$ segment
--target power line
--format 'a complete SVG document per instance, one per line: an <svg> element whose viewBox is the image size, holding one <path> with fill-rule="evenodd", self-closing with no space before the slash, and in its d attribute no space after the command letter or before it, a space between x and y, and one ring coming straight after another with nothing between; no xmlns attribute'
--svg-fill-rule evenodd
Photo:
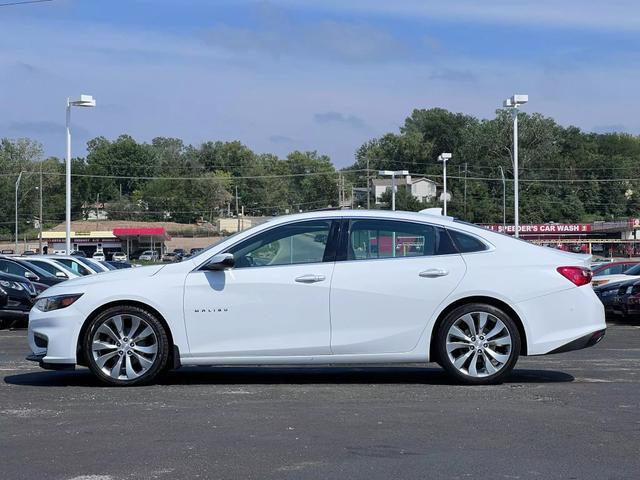
<svg viewBox="0 0 640 480"><path fill-rule="evenodd" d="M53 0L25 0L23 1L19 1L6 3L2 3L1 2L0 7L12 6L28 4L32 4L50 2L55 1Z"/></svg>

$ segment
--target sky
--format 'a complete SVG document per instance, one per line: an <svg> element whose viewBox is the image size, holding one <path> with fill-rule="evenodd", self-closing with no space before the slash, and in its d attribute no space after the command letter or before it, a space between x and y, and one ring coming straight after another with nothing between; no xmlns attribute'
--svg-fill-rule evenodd
<svg viewBox="0 0 640 480"><path fill-rule="evenodd" d="M636 0L482 0L317 0L254 1L250 0L57 0L36 4L0 6L0 137L30 137L43 143L45 154L64 157L65 98L92 93L98 102L95 109L75 108L72 113L73 156L86 154L86 141L98 135L113 139L124 132L143 142L158 136L180 137L188 143L239 140L257 152L270 152L283 156L294 150L314 150L328 155L339 168L353 163L356 150L366 141L399 128L413 109L438 107L491 119L504 98L516 93L529 94L526 112L538 112L587 131L640 133L640 3Z"/></svg>

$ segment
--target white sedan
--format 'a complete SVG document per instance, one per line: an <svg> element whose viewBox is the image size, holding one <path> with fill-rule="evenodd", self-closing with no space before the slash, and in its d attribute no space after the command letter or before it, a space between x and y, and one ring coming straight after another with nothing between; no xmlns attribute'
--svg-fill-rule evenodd
<svg viewBox="0 0 640 480"><path fill-rule="evenodd" d="M521 355L539 355L583 348L597 343L605 334L604 310L591 287L588 257L540 247L446 217L418 213L373 211L325 211L277 218L226 239L184 262L117 271L75 279L52 287L38 298L30 314L28 338L33 354L28 357L46 368L73 368L76 364L88 366L101 381L117 386L152 382L162 371L182 365L397 363L436 361L458 381L477 385L504 381Z"/></svg>

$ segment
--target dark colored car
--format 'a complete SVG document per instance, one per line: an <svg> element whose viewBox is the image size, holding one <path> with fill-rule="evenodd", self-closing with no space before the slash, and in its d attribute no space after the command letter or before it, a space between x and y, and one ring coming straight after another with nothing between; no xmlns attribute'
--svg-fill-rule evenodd
<svg viewBox="0 0 640 480"><path fill-rule="evenodd" d="M195 255L204 250L204 248L191 248L190 250L190 254L191 256Z"/></svg>
<svg viewBox="0 0 640 480"><path fill-rule="evenodd" d="M37 294L36 290L31 282L23 277L0 272L0 328L21 325L26 325L30 309Z"/></svg>
<svg viewBox="0 0 640 480"><path fill-rule="evenodd" d="M636 261L621 261L619 262L613 262L600 264L596 266L592 267L593 276L600 276L617 274L621 274L625 273L628 269L640 263Z"/></svg>
<svg viewBox="0 0 640 480"><path fill-rule="evenodd" d="M612 307L615 313L617 313L625 317L636 317L640 315L640 280L634 279L617 284L620 285L619 286L615 302Z"/></svg>
<svg viewBox="0 0 640 480"><path fill-rule="evenodd" d="M184 249L180 248L177 248L173 250L173 254L174 253L179 256L182 257L185 255L186 255L186 251Z"/></svg>
<svg viewBox="0 0 640 480"><path fill-rule="evenodd" d="M48 287L53 286L65 280L61 278L59 278L47 271L27 261L18 258L0 257L0 272L7 273L23 277L32 282L37 282L45 285Z"/></svg>
<svg viewBox="0 0 640 480"><path fill-rule="evenodd" d="M609 284L605 284L600 286L594 287L594 292L598 297L603 304L605 311L605 315L611 315L617 313L615 309L615 303L617 302L617 298L618 292L621 286L621 283L613 283Z"/></svg>
<svg viewBox="0 0 640 480"><path fill-rule="evenodd" d="M71 255L81 257L86 257L86 253L81 250L75 250L71 252Z"/></svg>
<svg viewBox="0 0 640 480"><path fill-rule="evenodd" d="M121 269L132 268L132 264L128 263L129 262L113 261L106 261L105 263L109 264L110 265L116 269Z"/></svg>

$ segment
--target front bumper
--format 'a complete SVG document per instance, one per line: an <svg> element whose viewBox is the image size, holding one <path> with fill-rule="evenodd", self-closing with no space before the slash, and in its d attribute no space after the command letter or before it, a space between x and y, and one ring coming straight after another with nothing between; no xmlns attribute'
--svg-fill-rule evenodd
<svg viewBox="0 0 640 480"><path fill-rule="evenodd" d="M42 312L33 308L29 314L28 339L30 350L35 355L28 358L39 362L45 368L50 368L43 365L65 365L72 368L76 363L77 351L77 341L84 316L73 306L49 312Z"/></svg>
<svg viewBox="0 0 640 480"><path fill-rule="evenodd" d="M44 369L55 370L71 370L75 369L75 364L53 363L48 363L44 361L46 354L45 353L41 354L32 354L27 356L25 360L31 361L38 362L40 367Z"/></svg>

